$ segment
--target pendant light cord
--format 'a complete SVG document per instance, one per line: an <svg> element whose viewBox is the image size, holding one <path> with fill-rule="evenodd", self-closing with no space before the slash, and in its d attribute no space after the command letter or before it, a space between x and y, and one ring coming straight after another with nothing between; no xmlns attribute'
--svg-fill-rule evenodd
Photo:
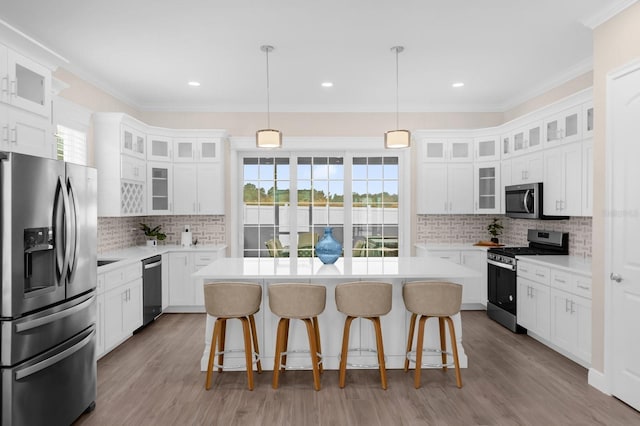
<svg viewBox="0 0 640 426"><path fill-rule="evenodd" d="M265 48L266 58L266 72L267 94L267 128L270 129L270 90L269 69L269 55L270 47Z"/></svg>
<svg viewBox="0 0 640 426"><path fill-rule="evenodd" d="M399 129L399 72L398 57L400 48L396 46L395 50L396 56L396 129Z"/></svg>

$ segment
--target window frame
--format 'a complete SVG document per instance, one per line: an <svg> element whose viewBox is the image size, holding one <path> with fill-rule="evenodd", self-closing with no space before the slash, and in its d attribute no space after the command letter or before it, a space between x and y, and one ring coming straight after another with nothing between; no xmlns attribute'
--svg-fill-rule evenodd
<svg viewBox="0 0 640 426"><path fill-rule="evenodd" d="M285 148L274 150L256 149L254 138L231 137L229 156L230 161L229 174L231 184L229 226L232 235L236 235L229 240L229 252L232 257L242 257L244 240L242 187L244 183L243 176L243 162L245 157L288 157L290 166L290 203L297 206L297 157L320 156L344 157L345 202L344 241L352 241L352 164L355 157L397 156L399 169L398 184L398 195L400 202L398 208L398 237L400 241L398 256L410 256L412 243L411 234L412 223L411 218L412 202L410 181L411 177L411 149L393 150L383 149L383 138L369 138L305 137L286 139L283 144ZM291 229L297 229L297 216L292 214ZM344 258L351 258L353 250L345 250ZM293 259L298 253L290 253Z"/></svg>

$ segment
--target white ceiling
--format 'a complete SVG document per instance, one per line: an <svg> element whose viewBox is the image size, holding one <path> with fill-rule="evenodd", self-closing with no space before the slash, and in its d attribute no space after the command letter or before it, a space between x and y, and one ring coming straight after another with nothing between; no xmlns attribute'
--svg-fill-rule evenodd
<svg viewBox="0 0 640 426"><path fill-rule="evenodd" d="M267 43L276 47L270 55L271 111L395 111L395 55L389 48L402 44L406 50L399 57L400 111L500 111L591 69L592 30L581 22L615 7L621 0L328 0L319 1L299 0L182 0L0 0L0 18L69 60L64 67L139 108L153 110L262 111L266 109L266 57L259 47ZM186 86L189 80L201 81L199 89ZM451 82L464 81L463 89L452 89ZM320 87L322 81L333 81L334 87L328 89Z"/></svg>

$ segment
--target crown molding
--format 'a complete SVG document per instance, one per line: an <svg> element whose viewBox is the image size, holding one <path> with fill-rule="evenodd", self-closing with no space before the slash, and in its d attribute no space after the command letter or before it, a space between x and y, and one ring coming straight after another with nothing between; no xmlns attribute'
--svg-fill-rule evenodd
<svg viewBox="0 0 640 426"><path fill-rule="evenodd" d="M593 30L594 29L637 2L639 0L619 0L613 4L602 8L600 11L593 15L582 20L581 23L585 26Z"/></svg>
<svg viewBox="0 0 640 426"><path fill-rule="evenodd" d="M68 64L69 60L27 34L3 20L0 18L0 40L11 48L16 50L31 57L43 65L52 70L63 64Z"/></svg>

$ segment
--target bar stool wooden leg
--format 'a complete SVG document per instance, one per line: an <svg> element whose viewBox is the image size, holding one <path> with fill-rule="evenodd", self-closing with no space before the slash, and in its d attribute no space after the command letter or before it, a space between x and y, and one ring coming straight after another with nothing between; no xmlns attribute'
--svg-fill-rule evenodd
<svg viewBox="0 0 640 426"><path fill-rule="evenodd" d="M441 349L441 356L443 367L442 367L444 371L447 371L447 356L445 352L446 350L446 342L445 325L445 321L444 317L439 317L439 329Z"/></svg>
<svg viewBox="0 0 640 426"><path fill-rule="evenodd" d="M280 365L282 365L282 354L284 345L285 333L285 329L287 320L282 317L279 321L277 330L276 345L275 344L276 350L274 359L273 376L272 385L273 389L277 389L279 383Z"/></svg>
<svg viewBox="0 0 640 426"><path fill-rule="evenodd" d="M450 338L451 342L455 368L456 376L457 387L460 388L462 387L462 383L458 355L457 344L453 322L450 317L446 317L445 319L447 322L450 334Z"/></svg>
<svg viewBox="0 0 640 426"><path fill-rule="evenodd" d="M339 387L344 389L346 378L346 368L348 352L349 337L350 331L350 327L354 317L347 316L344 326L342 347L341 354L340 366L339 375Z"/></svg>
<svg viewBox="0 0 640 426"><path fill-rule="evenodd" d="M209 390L211 386L211 379L213 370L213 366L215 357L216 347L220 326L220 320L216 319L212 336L210 347L210 352L206 377L205 389Z"/></svg>
<svg viewBox="0 0 640 426"><path fill-rule="evenodd" d="M315 337L317 346L317 353L320 354L319 365L319 371L322 375L323 371L323 360L321 356L322 354L321 343L319 327L319 322L317 317L313 317L312 319L315 333Z"/></svg>
<svg viewBox="0 0 640 426"><path fill-rule="evenodd" d="M255 319L253 315L249 315L249 321L251 328L251 332L254 350L258 357L256 365L257 367L257 371L259 374L263 372L262 371L258 341L256 328Z"/></svg>
<svg viewBox="0 0 640 426"><path fill-rule="evenodd" d="M387 381L385 361L382 335L381 326L381 322L379 317L372 317L374 318L369 318L373 323L375 330L379 369L380 370L381 382L382 389L387 390Z"/></svg>
<svg viewBox="0 0 640 426"><path fill-rule="evenodd" d="M415 328L416 318L417 318L417 314L413 313L411 316L409 328L409 331L407 347L406 351L404 367L404 371L407 372L409 368L409 362L408 353L411 351L412 347Z"/></svg>
<svg viewBox="0 0 640 426"><path fill-rule="evenodd" d="M289 334L290 320L291 319L287 318L285 320L284 318L285 324L283 330L284 333L283 338L283 345L282 352L283 352L281 365L282 365L281 371L283 374L286 370L285 366L287 365L287 355L286 353L288 349L288 340Z"/></svg>
<svg viewBox="0 0 640 426"><path fill-rule="evenodd" d="M414 386L416 389L420 388L421 380L422 353L423 351L424 331L426 320L430 317L426 316L421 316L419 322L419 326L417 339L416 352L416 361L414 377Z"/></svg>
<svg viewBox="0 0 640 426"><path fill-rule="evenodd" d="M311 354L311 358L313 370L314 388L318 392L320 389L320 377L318 361L318 349L316 339L316 335L312 320L308 318L303 319L306 325Z"/></svg>
<svg viewBox="0 0 640 426"><path fill-rule="evenodd" d="M252 363L253 361L251 336L250 325L247 317L242 317L238 319L242 322L243 332L245 353L246 369L248 382L248 386L249 390L254 390L253 367Z"/></svg>
<svg viewBox="0 0 640 426"><path fill-rule="evenodd" d="M224 360L225 341L226 333L226 318L220 318L221 326L219 336L219 346L218 365L220 366L218 369L218 373L222 373L223 370L222 367Z"/></svg>

